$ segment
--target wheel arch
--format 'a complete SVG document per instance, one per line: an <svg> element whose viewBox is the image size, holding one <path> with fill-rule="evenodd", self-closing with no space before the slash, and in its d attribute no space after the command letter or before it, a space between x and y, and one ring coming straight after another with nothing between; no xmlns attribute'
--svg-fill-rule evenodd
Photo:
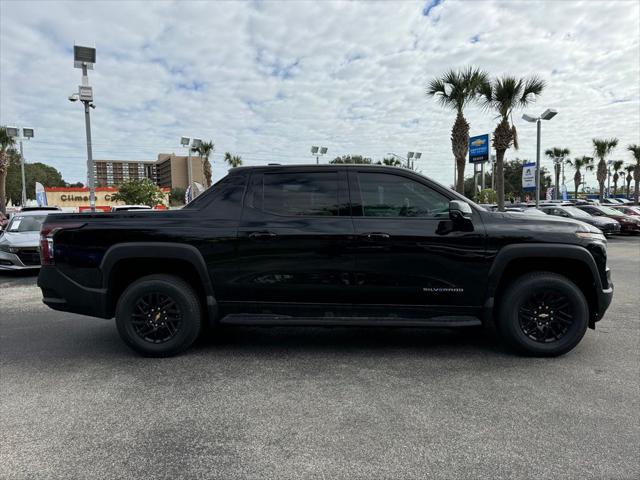
<svg viewBox="0 0 640 480"><path fill-rule="evenodd" d="M489 273L486 290L483 317L483 321L494 321L500 301L506 287L519 276L534 271L546 271L555 273L565 276L579 287L587 300L589 307L589 327L593 329L598 318L598 289L602 289L600 277L595 260L588 250L578 245L546 244L520 244L505 246L498 252Z"/></svg>
<svg viewBox="0 0 640 480"><path fill-rule="evenodd" d="M191 245L168 242L136 242L115 244L107 250L100 264L103 286L108 293L107 307L111 316L113 316L117 302L124 289L134 281L142 277L153 274L167 274L174 275L183 279L193 287L200 298L203 310L207 312L208 317L212 322L217 316L217 304L212 283L203 257L199 250Z"/></svg>

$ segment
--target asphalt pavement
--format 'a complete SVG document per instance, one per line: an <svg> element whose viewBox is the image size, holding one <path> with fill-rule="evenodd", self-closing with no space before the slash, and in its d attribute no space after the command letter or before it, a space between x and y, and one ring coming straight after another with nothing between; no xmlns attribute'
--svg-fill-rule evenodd
<svg viewBox="0 0 640 480"><path fill-rule="evenodd" d="M241 328L224 330L206 337L184 355L168 359L145 359L134 354L120 341L113 322L49 310L41 302L35 275L0 274L0 479L81 478L189 478L450 479L457 478L640 479L640 237L610 239L609 254L616 290L612 306L595 331L589 330L581 343L571 353L555 359L535 359L516 356L504 350L492 332L479 329L460 331L405 329Z"/></svg>

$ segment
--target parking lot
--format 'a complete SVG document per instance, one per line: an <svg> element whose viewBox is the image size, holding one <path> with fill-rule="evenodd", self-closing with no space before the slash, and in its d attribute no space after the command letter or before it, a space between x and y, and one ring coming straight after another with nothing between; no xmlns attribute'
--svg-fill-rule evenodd
<svg viewBox="0 0 640 480"><path fill-rule="evenodd" d="M134 354L120 341L113 322L53 311L42 305L35 275L0 273L0 478L367 478L585 478L628 479L640 478L640 298L640 238L620 237L609 240L609 261L616 286L614 301L604 320L568 355L554 359L521 358L504 351L491 330L441 331L406 329L239 328L208 335L184 355L167 359L145 359Z"/></svg>

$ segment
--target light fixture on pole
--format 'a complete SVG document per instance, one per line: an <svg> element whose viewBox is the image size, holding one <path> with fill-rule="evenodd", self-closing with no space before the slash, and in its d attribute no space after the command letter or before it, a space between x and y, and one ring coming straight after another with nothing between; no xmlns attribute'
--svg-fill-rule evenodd
<svg viewBox="0 0 640 480"><path fill-rule="evenodd" d="M94 166L92 156L92 142L91 137L90 114L89 108L95 109L93 102L93 95L92 88L89 84L87 70L92 69L96 61L96 48L74 45L74 68L82 69L82 83L78 88L78 92L69 96L68 99L73 102L80 100L84 104L86 137L87 147L87 182L89 190L90 208L91 212L95 212L95 177Z"/></svg>
<svg viewBox="0 0 640 480"><path fill-rule="evenodd" d="M319 164L319 158L327 153L328 149L327 147L317 146L312 146L311 149L311 154L316 157L316 164Z"/></svg>
<svg viewBox="0 0 640 480"><path fill-rule="evenodd" d="M21 191L21 206L26 206L27 199L26 192L25 169L25 160L23 150L23 139L28 140L34 137L34 128L21 128L6 126L6 132L8 136L18 140L19 142L20 153L21 173L22 190ZM22 130L22 135L20 131L20 130Z"/></svg>
<svg viewBox="0 0 640 480"><path fill-rule="evenodd" d="M415 160L419 160L422 156L422 152L408 152L407 156L403 157L392 152L388 152L387 155L390 155L400 160L403 165L408 169L414 170L415 164Z"/></svg>
<svg viewBox="0 0 640 480"><path fill-rule="evenodd" d="M536 159L536 191L535 198L536 208L539 207L540 187L540 160L541 138L541 120L551 120L558 112L554 109L547 109L538 117L534 117L525 113L522 117L525 121L537 124L537 136Z"/></svg>

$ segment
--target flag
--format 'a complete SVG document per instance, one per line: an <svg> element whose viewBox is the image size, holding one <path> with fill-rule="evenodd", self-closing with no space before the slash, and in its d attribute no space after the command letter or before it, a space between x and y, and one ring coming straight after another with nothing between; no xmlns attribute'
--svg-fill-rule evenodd
<svg viewBox="0 0 640 480"><path fill-rule="evenodd" d="M185 191L185 204L188 204L193 198L193 194L192 185L189 185Z"/></svg>
<svg viewBox="0 0 640 480"><path fill-rule="evenodd" d="M552 200L553 197L554 187L549 187L551 188L547 188L546 195L546 200Z"/></svg>
<svg viewBox="0 0 640 480"><path fill-rule="evenodd" d="M44 187L41 183L37 182L36 181L35 186L36 200L39 207L48 205L46 193Z"/></svg>

